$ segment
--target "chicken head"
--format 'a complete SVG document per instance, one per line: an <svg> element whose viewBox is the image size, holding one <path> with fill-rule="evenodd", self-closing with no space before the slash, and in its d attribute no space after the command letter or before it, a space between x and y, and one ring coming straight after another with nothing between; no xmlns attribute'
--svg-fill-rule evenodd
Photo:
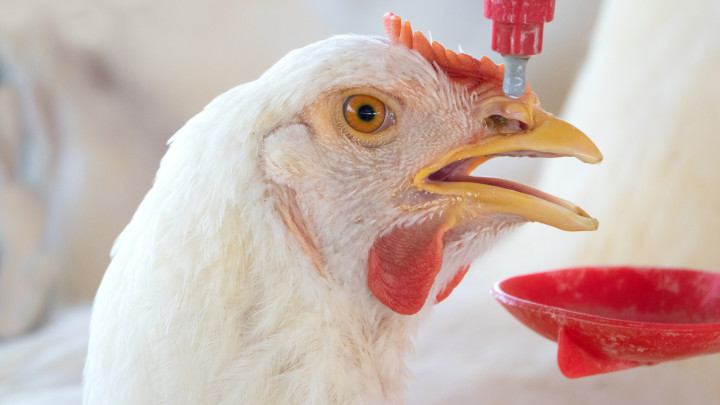
<svg viewBox="0 0 720 405"><path fill-rule="evenodd" d="M471 176L473 169L496 156L558 157L571 156L589 164L601 161L601 153L583 133L541 109L536 95L530 89L520 99L509 99L502 92L503 67L444 49L436 41L432 44L389 12L384 19L389 41L356 37L337 39L347 51L311 56L328 62L323 70L312 72L306 79L317 94L290 124L279 126L265 138L263 149L265 166L276 195L282 195L276 208L321 275L348 286L359 286L364 277L372 294L387 307L400 314L415 314L428 302L443 300L461 279L471 263L503 231L524 222L539 222L569 231L596 230L598 222L574 204L509 180ZM365 260L367 271L359 275L352 263Z"/></svg>

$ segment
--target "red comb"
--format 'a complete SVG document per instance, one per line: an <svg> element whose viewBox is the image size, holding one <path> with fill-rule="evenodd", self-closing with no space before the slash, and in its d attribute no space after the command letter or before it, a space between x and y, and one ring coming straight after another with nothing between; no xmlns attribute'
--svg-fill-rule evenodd
<svg viewBox="0 0 720 405"><path fill-rule="evenodd" d="M437 66L447 73L450 78L465 85L475 85L489 81L498 81L502 84L504 73L504 66L498 66L485 56L478 60L464 53L456 53L451 50L445 49L442 45L435 41L431 44L421 32L413 32L409 21L402 22L401 18L388 11L384 16L384 28L391 45L403 45L420 53L428 62L437 64Z"/></svg>

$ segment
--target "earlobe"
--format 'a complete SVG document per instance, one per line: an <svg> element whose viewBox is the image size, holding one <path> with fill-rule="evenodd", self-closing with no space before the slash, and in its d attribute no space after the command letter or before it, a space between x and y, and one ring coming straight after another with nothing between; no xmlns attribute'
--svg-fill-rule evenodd
<svg viewBox="0 0 720 405"><path fill-rule="evenodd" d="M312 147L313 143L311 137L311 133L307 126L302 124L295 124L283 127L277 129L266 136L263 142L263 160L266 172L272 180L280 184L288 184L305 176L306 167L301 162L313 161L312 156L315 155L315 151Z"/></svg>

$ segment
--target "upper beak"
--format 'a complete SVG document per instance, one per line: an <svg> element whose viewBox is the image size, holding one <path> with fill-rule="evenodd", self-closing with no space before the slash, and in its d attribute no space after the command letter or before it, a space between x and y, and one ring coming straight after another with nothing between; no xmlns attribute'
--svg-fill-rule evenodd
<svg viewBox="0 0 720 405"><path fill-rule="evenodd" d="M573 126L537 108L533 115L533 123L530 129L521 132L497 135L483 139L477 143L456 148L448 153L436 162L426 167L415 175L414 184L420 189L428 192L445 195L456 195L478 203L481 208L493 212L520 216L527 220L540 222L568 231L584 231L597 229L598 221L591 217L580 208L569 202L524 185L506 180L491 178L471 177L470 173L479 165L496 156L517 156L550 157L573 156L586 163L599 163L603 156L593 142L583 133Z"/></svg>

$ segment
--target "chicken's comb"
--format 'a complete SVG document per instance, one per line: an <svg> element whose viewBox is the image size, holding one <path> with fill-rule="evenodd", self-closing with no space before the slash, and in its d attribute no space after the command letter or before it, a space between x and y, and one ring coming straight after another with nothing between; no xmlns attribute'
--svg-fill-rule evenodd
<svg viewBox="0 0 720 405"><path fill-rule="evenodd" d="M450 78L459 83L472 86L489 81L498 81L502 84L504 73L504 65L498 66L485 56L478 60L465 53L456 53L451 50L445 49L442 45L435 41L431 44L425 36L419 31L413 33L410 22L406 21L402 22L401 18L388 11L384 16L384 28L391 45L403 45L418 52L430 63L434 63L447 74Z"/></svg>

